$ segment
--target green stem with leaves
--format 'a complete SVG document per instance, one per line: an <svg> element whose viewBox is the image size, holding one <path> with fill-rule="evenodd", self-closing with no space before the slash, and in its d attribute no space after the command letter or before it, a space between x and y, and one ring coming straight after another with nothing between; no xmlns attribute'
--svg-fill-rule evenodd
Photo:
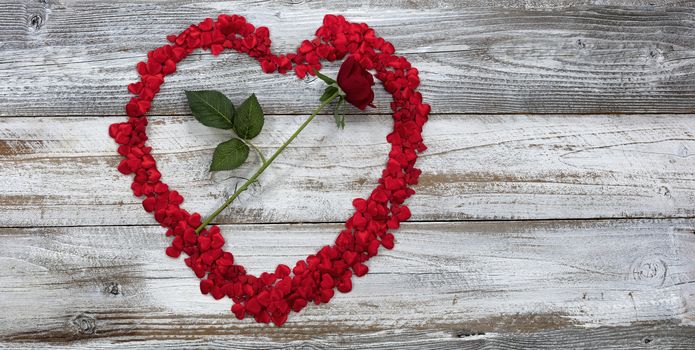
<svg viewBox="0 0 695 350"><path fill-rule="evenodd" d="M202 224L194 231L198 234L209 224L243 192L248 189L269 166L284 150L304 129L314 118L321 110L341 94L339 93L341 92L337 91L328 98L323 100L317 108L282 145L266 160L262 159L263 165L240 187L216 210L202 222Z"/></svg>

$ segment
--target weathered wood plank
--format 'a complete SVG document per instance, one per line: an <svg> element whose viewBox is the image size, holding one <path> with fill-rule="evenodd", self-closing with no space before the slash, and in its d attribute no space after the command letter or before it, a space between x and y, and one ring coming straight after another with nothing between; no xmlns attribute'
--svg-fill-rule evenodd
<svg viewBox="0 0 695 350"><path fill-rule="evenodd" d="M395 1L365 2L360 6L331 2L331 11L343 13L351 19L368 22L406 54L421 71L422 91L437 113L632 113L655 112L689 113L695 109L695 41L695 7L693 2L654 2L673 6L651 6L639 1L634 4L647 6L605 7L596 5L570 6L572 2L554 1L525 2L521 8L503 8L514 2L500 2L490 7L470 7L471 2L457 1ZM2 6L0 14L13 19L0 24L0 82L0 115L120 115L128 98L125 86L135 78L134 64L149 50L164 43L165 35L180 30L193 21L223 12L240 12L256 23L267 24L279 51L293 50L300 40L312 34L326 11L326 2L192 2L182 0L156 2L91 0L55 2L20 2L23 6ZM300 81L291 76L281 77L263 75L252 60L229 53L217 58L204 54L189 59L169 81L156 101L153 114L178 115L187 113L179 94L183 88L215 88L223 90L238 99L254 90L266 104L266 111L276 114L308 113L313 107L320 93L321 83ZM388 112L388 101L381 90L377 97L378 113Z"/></svg>
<svg viewBox="0 0 695 350"><path fill-rule="evenodd" d="M113 342L109 340L95 340L72 342L67 346L59 341L55 343L37 342L26 343L8 342L0 342L0 347L16 350L25 349L146 349L155 348L178 349L329 349L390 349L419 350L424 349L455 350L503 349L507 350L524 349L585 349L589 350L602 349L649 349L692 350L695 336L695 327L656 322L627 326L581 328L575 327L558 330L529 333L472 333L465 329L439 332L435 334L419 331L376 332L365 334L348 334L344 332L338 335L325 335L321 339L303 340L286 340L280 337L267 340L263 337L254 337L240 336L232 332L222 336L211 337L203 333L183 339L170 339L166 337L134 337L123 342Z"/></svg>
<svg viewBox="0 0 695 350"><path fill-rule="evenodd" d="M485 116L437 115L426 127L424 135L430 149L424 153L419 164L423 171L417 194L409 201L415 220L463 220L651 217L695 217L695 156L695 117L691 115L671 116L533 116L515 115ZM120 158L115 151L116 145L106 134L107 126L121 117L31 118L0 118L0 226L152 224L154 220L143 211L139 201L130 193L130 179L115 170ZM337 131L331 116L319 117L262 176L260 186L247 193L219 218L222 223L340 222L350 215L352 198L369 195L386 159L387 147L384 137L390 129L388 116L349 116L346 132ZM187 209L210 213L232 192L239 181L229 176L250 176L257 166L254 161L234 172L209 173L207 169L214 147L228 137L227 132L201 126L191 116L153 118L149 132L165 181L184 195ZM275 149L305 116L276 116L267 119L265 129L255 142L267 153Z"/></svg>
<svg viewBox="0 0 695 350"><path fill-rule="evenodd" d="M356 280L353 292L339 295L329 304L310 308L293 315L282 329L234 320L228 310L230 301L217 301L199 294L196 279L181 261L164 256L167 239L160 228L138 226L59 228L3 229L0 256L0 325L0 344L12 348L22 342L42 342L58 345L78 345L95 348L136 341L129 346L172 345L174 341L190 341L191 348L219 345L274 347L289 342L297 346L318 347L345 346L353 342L378 342L372 347L416 347L431 343L450 348L481 348L504 346L511 349L566 343L581 347L609 344L625 347L652 346L687 348L695 345L693 298L695 294L695 220L595 220L575 221L407 224L398 232L396 249L384 252L370 261L371 274ZM304 257L335 237L340 227L334 224L302 225L250 225L224 226L223 231L237 258L254 273ZM101 340L92 344L84 340Z"/></svg>
<svg viewBox="0 0 695 350"><path fill-rule="evenodd" d="M695 219L635 220L532 221L536 219L650 217L695 217L695 157L695 115L555 115L570 113L692 113L695 109L695 1L612 1L609 9L603 1L413 1L397 0L352 2L238 1L50 1L0 0L0 117L0 166L0 348L265 348L394 348L411 349L638 348L693 349L695 345ZM214 301L197 293L196 280L181 262L163 256L167 240L149 218L128 191L128 179L115 171L114 145L105 134L107 125L121 118L95 116L122 114L126 84L135 78L133 66L148 50L162 44L162 38L195 20L225 12L239 12L270 27L278 50L291 50L318 25L327 8L372 25L422 70L423 92L436 113L425 132L430 150L422 157L423 178L411 202L415 220L533 220L497 222L410 223L397 233L398 245L371 261L372 273L356 282L354 293L337 296L333 303L305 310L280 329L232 319L228 302ZM182 89L218 88L238 100L255 90L272 116L258 142L266 152L274 148L302 118L285 115L308 112L314 106L322 84L260 75L251 61L232 54L216 58L204 54L193 56L167 84L155 106L151 136L167 180L187 197L186 207L209 213L236 185L226 174L209 175L205 169L214 145L224 140L224 133L197 125L186 113ZM264 176L261 184L219 219L224 223L340 222L348 215L350 198L367 194L383 162L388 116L351 116L347 134L335 131L330 116L317 120ZM338 224L224 226L236 256L255 272L305 256L335 237ZM387 113L387 97L379 90L375 114ZM479 113L535 113L552 115L483 115ZM6 228L47 225L88 227ZM235 174L248 175L250 166Z"/></svg>

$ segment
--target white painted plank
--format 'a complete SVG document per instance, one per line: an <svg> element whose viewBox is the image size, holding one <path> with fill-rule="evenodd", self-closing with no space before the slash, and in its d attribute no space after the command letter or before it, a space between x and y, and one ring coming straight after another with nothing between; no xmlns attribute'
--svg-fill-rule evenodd
<svg viewBox="0 0 695 350"><path fill-rule="evenodd" d="M416 195L409 200L414 220L465 220L650 217L691 217L695 215L695 156L695 117L691 115L619 116L536 116L514 115L487 116L437 115L426 125L424 136L429 149L422 155L419 165L423 171ZM116 166L121 159L106 131L109 124L124 119L115 117L33 118L0 118L0 226L153 224L154 220L142 210L139 200L130 193L130 177L117 173ZM247 193L218 219L223 223L341 222L351 214L351 199L370 194L386 159L387 145L384 138L390 129L388 116L349 116L345 131L338 131L330 115L315 120L261 177L260 186ZM153 119L149 132L165 181L185 195L184 207L205 214L212 212L232 192L239 181L232 176L250 176L259 163L252 162L240 170L212 174L207 171L214 147L228 137L227 132L202 126L191 117L162 117ZM301 122L305 116L277 116L267 118L265 129L255 142L269 155Z"/></svg>
<svg viewBox="0 0 695 350"><path fill-rule="evenodd" d="M602 327L595 331L598 344L614 342L637 345L646 338L667 344L669 337L676 337L676 344L693 344L694 312L692 302L695 290L695 220L595 220L578 222L574 221L407 224L397 233L397 247L370 260L370 274L355 281L353 292L336 296L328 305L310 306L300 314L292 314L287 324L280 329L232 318L229 300L217 301L199 294L196 279L180 260L168 258L162 253L168 241L160 228L139 226L9 229L2 229L3 248L0 252L0 325L0 344L12 348L20 341L101 347L135 341L132 345L175 345L174 341L192 341L191 346L205 347L220 343L249 346L277 346L293 340L297 346L321 347L371 341L395 345L439 344L448 348L510 342L509 348L523 348L524 339L582 344L581 335L592 334L585 328ZM300 259L334 238L340 227L333 224L305 225L242 225L222 227L236 259L255 272ZM94 345L84 340L101 340Z"/></svg>
<svg viewBox="0 0 695 350"><path fill-rule="evenodd" d="M409 2L405 1L363 2L358 6L337 2L260 2L162 1L158 2L89 0L54 2L22 2L20 7L9 5L0 8L0 18L6 16L13 19L0 24L0 115L121 115L128 96L125 86L136 78L134 66L150 50L165 43L165 35L180 31L192 22L224 12L240 12L255 23L267 25L278 51L294 50L301 39L312 36L327 9L344 14L352 20L369 22L384 37L392 41L421 71L422 91L436 113L632 113L655 112L690 113L695 106L695 41L695 7L693 2L633 2L639 6L607 7L603 4L579 6L568 1L498 2L427 1ZM303 82L291 77L265 76L251 59L231 53L215 58L207 54L191 57L167 83L155 103L153 113L161 115L184 114L186 110L179 96L182 89L221 89L238 99L254 91L265 101L267 111L276 114L310 113L320 92L322 84ZM380 88L376 103L380 114L388 111L388 100Z"/></svg>

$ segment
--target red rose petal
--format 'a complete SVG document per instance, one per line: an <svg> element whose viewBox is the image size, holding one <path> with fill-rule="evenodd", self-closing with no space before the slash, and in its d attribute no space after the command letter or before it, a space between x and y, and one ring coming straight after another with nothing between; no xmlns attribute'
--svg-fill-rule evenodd
<svg viewBox="0 0 695 350"><path fill-rule="evenodd" d="M201 280L200 285L200 289L201 293L206 294L208 294L212 288L213 286L213 282L209 280Z"/></svg>
<svg viewBox="0 0 695 350"><path fill-rule="evenodd" d="M368 272L369 268L365 265L361 263L358 263L352 266L353 270L356 276L361 277L365 275Z"/></svg>
<svg viewBox="0 0 695 350"><path fill-rule="evenodd" d="M231 308L231 310L235 315L236 318L240 320L244 319L246 312L246 310L244 306L239 303L235 303Z"/></svg>

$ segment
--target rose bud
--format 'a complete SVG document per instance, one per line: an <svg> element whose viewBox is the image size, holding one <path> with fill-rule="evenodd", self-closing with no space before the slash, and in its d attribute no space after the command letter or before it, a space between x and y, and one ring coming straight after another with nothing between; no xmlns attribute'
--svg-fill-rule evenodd
<svg viewBox="0 0 695 350"><path fill-rule="evenodd" d="M372 103L374 96L372 88L374 81L372 74L365 69L351 56L341 65L337 78L337 83L345 94L345 100L359 109L363 110L368 106L375 107Z"/></svg>

